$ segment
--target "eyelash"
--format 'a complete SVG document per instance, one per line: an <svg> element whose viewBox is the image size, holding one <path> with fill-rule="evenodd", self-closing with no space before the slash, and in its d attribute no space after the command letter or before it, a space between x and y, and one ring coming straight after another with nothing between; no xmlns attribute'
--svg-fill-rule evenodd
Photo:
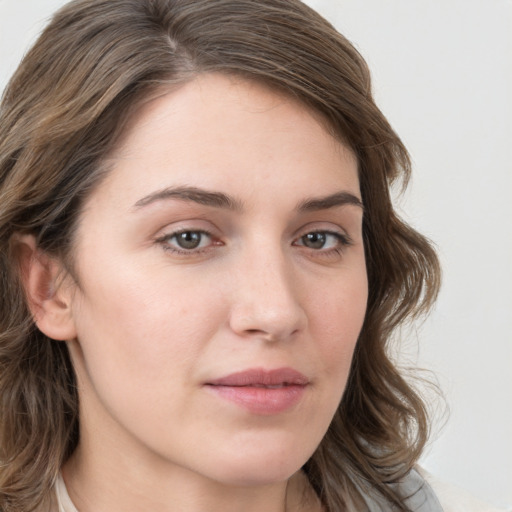
<svg viewBox="0 0 512 512"><path fill-rule="evenodd" d="M348 235L333 231L319 229L315 230L309 231L297 239L293 245L304 247L315 253L324 257L335 256L333 257L339 256L343 253L345 249L353 244L352 239ZM302 241L306 237L312 235L323 235L327 237L331 236L335 238L337 242L337 246L329 249L313 249L308 247L303 244L298 244L297 241Z"/></svg>
<svg viewBox="0 0 512 512"><path fill-rule="evenodd" d="M166 252L170 252L177 255L195 255L200 254L211 249L211 243L206 247L201 248L185 249L170 245L170 241L177 238L178 236L186 234L193 234L210 237L213 241L214 237L210 232L203 230L184 229L168 234L164 235L155 241L160 244ZM216 243L214 242L213 245L224 245L220 242Z"/></svg>
<svg viewBox="0 0 512 512"><path fill-rule="evenodd" d="M182 255L188 256L195 255L199 255L207 251L211 250L212 246L217 246L224 245L219 241L215 241L213 234L205 230L184 229L164 235L156 239L155 242L161 245L164 251L172 253L179 256ZM323 230L315 230L309 231L295 240L292 245L302 247L319 256L327 257L332 256L336 257L342 254L346 248L353 244L352 240L347 234L343 234L335 231ZM205 247L186 249L170 245L170 241L184 234L191 234L209 237L213 241ZM334 237L339 242L337 246L326 250L321 248L315 249L308 247L303 243L298 243L298 241L303 241L308 235L321 235Z"/></svg>

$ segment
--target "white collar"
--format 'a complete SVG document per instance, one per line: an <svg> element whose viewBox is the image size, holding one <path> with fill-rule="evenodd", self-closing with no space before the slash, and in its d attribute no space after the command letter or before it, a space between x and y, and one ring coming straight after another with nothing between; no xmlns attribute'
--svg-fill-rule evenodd
<svg viewBox="0 0 512 512"><path fill-rule="evenodd" d="M55 486L55 491L57 502L57 512L78 512L75 506L72 502L70 498L64 481L60 472Z"/></svg>

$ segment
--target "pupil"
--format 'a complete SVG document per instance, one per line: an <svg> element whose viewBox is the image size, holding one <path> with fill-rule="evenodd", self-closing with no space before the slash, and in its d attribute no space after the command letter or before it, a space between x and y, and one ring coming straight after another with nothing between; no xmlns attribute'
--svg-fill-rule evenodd
<svg viewBox="0 0 512 512"><path fill-rule="evenodd" d="M303 241L306 246L311 248L320 249L325 245L326 241L326 235L322 233L309 233L303 237Z"/></svg>
<svg viewBox="0 0 512 512"><path fill-rule="evenodd" d="M177 241L179 246L185 249L193 249L197 248L200 244L201 240L201 234L196 232L184 232L177 235Z"/></svg>

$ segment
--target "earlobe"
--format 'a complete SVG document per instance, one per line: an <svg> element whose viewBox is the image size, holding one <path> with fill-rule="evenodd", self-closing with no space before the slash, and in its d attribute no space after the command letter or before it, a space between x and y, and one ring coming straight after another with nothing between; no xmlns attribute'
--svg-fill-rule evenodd
<svg viewBox="0 0 512 512"><path fill-rule="evenodd" d="M16 238L15 251L18 261L20 276L23 285L28 306L32 314L35 323L39 329L51 339L66 341L76 338L76 333L71 306L72 291L67 279L63 275L62 265L58 259L52 257L38 248L34 236L30 235L21 235Z"/></svg>

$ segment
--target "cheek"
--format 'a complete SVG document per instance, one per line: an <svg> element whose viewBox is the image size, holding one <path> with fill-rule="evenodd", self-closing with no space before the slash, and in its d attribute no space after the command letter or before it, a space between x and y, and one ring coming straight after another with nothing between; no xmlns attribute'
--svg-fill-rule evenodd
<svg viewBox="0 0 512 512"><path fill-rule="evenodd" d="M206 290L180 280L167 278L165 272L156 272L157 276L139 272L133 266L129 266L130 271L124 272L121 267L87 281L87 288L75 307L78 337L89 370L95 374L116 375L135 386L146 386L158 379L168 378L170 373L177 375L189 368L218 326L219 303L211 300Z"/></svg>
<svg viewBox="0 0 512 512"><path fill-rule="evenodd" d="M89 411L96 411L99 417L104 417L102 411L142 439L168 439L169 419L173 417L188 418L194 412L193 403L197 370L205 349L218 327L220 303L211 300L205 290L202 295L195 286L181 286L178 279L153 278L136 272L122 272L119 268L107 279L89 280L87 289L76 305L79 350L73 359L80 385L82 406Z"/></svg>
<svg viewBox="0 0 512 512"><path fill-rule="evenodd" d="M363 266L360 271L338 282L333 282L315 302L310 317L310 326L316 346L324 365L324 370L331 380L334 387L341 394L345 386L356 344L365 318L368 294L366 271Z"/></svg>

